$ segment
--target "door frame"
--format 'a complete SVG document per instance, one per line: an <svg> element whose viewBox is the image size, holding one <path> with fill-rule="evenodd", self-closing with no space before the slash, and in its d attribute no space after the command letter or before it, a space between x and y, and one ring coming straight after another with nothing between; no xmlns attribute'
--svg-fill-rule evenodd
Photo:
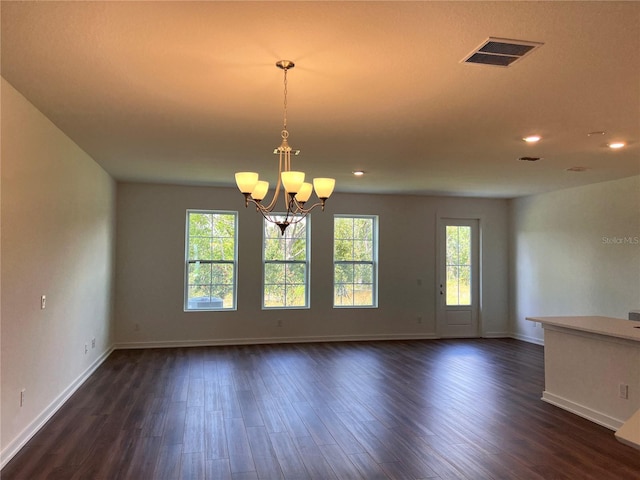
<svg viewBox="0 0 640 480"><path fill-rule="evenodd" d="M483 224L484 220L483 215L471 214L467 215L455 214L450 214L446 212L436 212L435 225L435 284L435 324L437 337L442 338L482 338L484 333L483 324L482 309L483 275ZM477 325L475 333L473 337L457 337L443 336L444 307L443 303L445 299L440 292L440 287L441 281L446 281L446 272L443 272L444 260L441 256L442 241L441 228L447 220L458 221L477 221L477 298L475 302L477 321Z"/></svg>

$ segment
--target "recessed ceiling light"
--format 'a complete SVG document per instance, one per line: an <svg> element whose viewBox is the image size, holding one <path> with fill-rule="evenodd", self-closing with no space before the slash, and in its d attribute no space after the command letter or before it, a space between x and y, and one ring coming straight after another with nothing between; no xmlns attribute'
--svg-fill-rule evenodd
<svg viewBox="0 0 640 480"><path fill-rule="evenodd" d="M365 172L361 170L357 170L352 172L354 176L363 176Z"/></svg>
<svg viewBox="0 0 640 480"><path fill-rule="evenodd" d="M609 148L614 149L619 149L624 147L626 143L622 142L616 142L608 144Z"/></svg>
<svg viewBox="0 0 640 480"><path fill-rule="evenodd" d="M534 143L538 142L541 138L541 136L537 135L529 135L531 136L524 137L523 140L528 143Z"/></svg>

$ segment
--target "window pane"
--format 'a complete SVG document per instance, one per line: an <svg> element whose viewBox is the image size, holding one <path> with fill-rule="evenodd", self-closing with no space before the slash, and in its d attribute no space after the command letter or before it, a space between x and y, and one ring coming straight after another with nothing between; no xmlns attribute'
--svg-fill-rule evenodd
<svg viewBox="0 0 640 480"><path fill-rule="evenodd" d="M377 217L367 216L335 216L334 221L334 306L369 307L376 306L376 292L377 288L375 284L377 267L376 262L377 253L376 224Z"/></svg>
<svg viewBox="0 0 640 480"><path fill-rule="evenodd" d="M446 226L446 265L459 265L458 256L458 243L459 231L457 226Z"/></svg>
<svg viewBox="0 0 640 480"><path fill-rule="evenodd" d="M368 240L372 240L373 238L372 220L368 218L355 218L354 221L354 238L357 239Z"/></svg>
<svg viewBox="0 0 640 480"><path fill-rule="evenodd" d="M447 273L447 287L446 304L451 306L471 304L471 227L467 226L446 226L446 251Z"/></svg>
<svg viewBox="0 0 640 480"><path fill-rule="evenodd" d="M304 285L306 277L306 266L303 264L288 264L286 270L286 284L300 284Z"/></svg>
<svg viewBox="0 0 640 480"><path fill-rule="evenodd" d="M372 305L373 301L373 294L371 285L356 285L354 288L354 305L365 306Z"/></svg>
<svg viewBox="0 0 640 480"><path fill-rule="evenodd" d="M349 261L353 260L353 248L352 239L344 240L336 239L334 242L334 261Z"/></svg>
<svg viewBox="0 0 640 480"><path fill-rule="evenodd" d="M234 272L232 264L212 264L212 284L223 284L227 285L233 283L233 276Z"/></svg>
<svg viewBox="0 0 640 480"><path fill-rule="evenodd" d="M471 305L471 282L470 278L471 272L471 267L467 266L461 266L457 268L459 277L458 282L459 294L458 305Z"/></svg>
<svg viewBox="0 0 640 480"><path fill-rule="evenodd" d="M284 259L284 242L277 238L266 238L264 246L265 249L264 254L264 259L267 261L272 261L277 260Z"/></svg>
<svg viewBox="0 0 640 480"><path fill-rule="evenodd" d="M355 273L354 278L354 283L360 283L373 284L373 264L358 264L354 266Z"/></svg>
<svg viewBox="0 0 640 480"><path fill-rule="evenodd" d="M459 305L459 293L458 270L458 266L447 266L447 276L446 301L447 305Z"/></svg>
<svg viewBox="0 0 640 480"><path fill-rule="evenodd" d="M336 239L351 239L353 236L353 218L336 217L334 221L334 234Z"/></svg>
<svg viewBox="0 0 640 480"><path fill-rule="evenodd" d="M353 243L354 253L353 258L357 261L371 261L373 257L372 246L372 241L368 241L354 240Z"/></svg>
<svg viewBox="0 0 640 480"><path fill-rule="evenodd" d="M189 213L189 236L212 236L211 216L210 214L198 213Z"/></svg>
<svg viewBox="0 0 640 480"><path fill-rule="evenodd" d="M191 237L189 241L189 259L194 260L209 260L213 259L212 254L210 241L210 237Z"/></svg>
<svg viewBox="0 0 640 480"><path fill-rule="evenodd" d="M188 267L188 283L191 285L209 285L211 282L211 264L190 263Z"/></svg>
<svg viewBox="0 0 640 480"><path fill-rule="evenodd" d="M281 232L279 228L276 224L270 222L264 221L264 237L267 238L279 239L281 236Z"/></svg>
<svg viewBox="0 0 640 480"><path fill-rule="evenodd" d="M334 279L335 283L354 283L354 265L350 263L348 264L336 264L334 268Z"/></svg>
<svg viewBox="0 0 640 480"><path fill-rule="evenodd" d="M335 305L353 305L353 285L349 283L350 284L335 284L334 299Z"/></svg>
<svg viewBox="0 0 640 480"><path fill-rule="evenodd" d="M187 217L186 288L185 310L198 309L213 310L226 308L235 309L235 278L236 266L235 262L236 250L236 214L227 212L200 212L188 211ZM201 262L194 263L193 259ZM225 263L230 261L234 263Z"/></svg>
<svg viewBox="0 0 640 480"><path fill-rule="evenodd" d="M308 279L308 241L307 237L308 233L307 219L305 218L296 223L290 224L283 234L278 226L266 220L264 222L264 280L263 307L304 307L308 305L307 285ZM275 216L276 220L280 221L284 220L284 216Z"/></svg>
<svg viewBox="0 0 640 480"><path fill-rule="evenodd" d="M285 289L284 285L265 285L264 290L264 305L267 307L285 307Z"/></svg>
<svg viewBox="0 0 640 480"><path fill-rule="evenodd" d="M265 285L284 284L286 279L285 272L285 264L265 264L265 277L264 279Z"/></svg>
<svg viewBox="0 0 640 480"><path fill-rule="evenodd" d="M306 239L301 239L297 238L295 239L288 239L285 243L285 260L298 261L306 261Z"/></svg>
<svg viewBox="0 0 640 480"><path fill-rule="evenodd" d="M216 302L217 305L221 300L223 305L218 305L227 308L231 308L233 305L233 285L223 285L219 284L211 287L212 302Z"/></svg>
<svg viewBox="0 0 640 480"><path fill-rule="evenodd" d="M221 259L228 260L235 260L235 237L227 237L222 239L222 254Z"/></svg>
<svg viewBox="0 0 640 480"><path fill-rule="evenodd" d="M301 307L306 305L306 292L305 285L294 285L292 286L288 286L286 293L286 306L291 307Z"/></svg>
<svg viewBox="0 0 640 480"><path fill-rule="evenodd" d="M234 237L235 223L235 217L232 215L216 215L212 217L212 236L223 237Z"/></svg>

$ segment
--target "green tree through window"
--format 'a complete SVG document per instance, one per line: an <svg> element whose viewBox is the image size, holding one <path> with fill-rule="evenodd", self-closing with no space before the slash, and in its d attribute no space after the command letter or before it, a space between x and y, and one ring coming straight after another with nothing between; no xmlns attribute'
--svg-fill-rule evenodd
<svg viewBox="0 0 640 480"><path fill-rule="evenodd" d="M227 310L236 308L237 235L237 212L228 212L187 210L186 263L185 310Z"/></svg>
<svg viewBox="0 0 640 480"><path fill-rule="evenodd" d="M334 220L334 307L377 307L377 216L357 216L335 215Z"/></svg>
<svg viewBox="0 0 640 480"><path fill-rule="evenodd" d="M309 307L308 292L309 264L308 257L309 217L290 225L282 235L279 226L264 219L264 248L263 259L264 263L263 302L263 308L305 308Z"/></svg>
<svg viewBox="0 0 640 480"><path fill-rule="evenodd" d="M446 304L450 306L461 306L471 305L471 227L467 226L455 226L447 225L446 231Z"/></svg>

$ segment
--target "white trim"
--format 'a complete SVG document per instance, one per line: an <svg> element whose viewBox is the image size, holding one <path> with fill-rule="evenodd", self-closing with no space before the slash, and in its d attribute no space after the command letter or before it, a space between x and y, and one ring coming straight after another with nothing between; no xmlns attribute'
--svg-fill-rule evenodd
<svg viewBox="0 0 640 480"><path fill-rule="evenodd" d="M83 384L108 357L113 352L114 348L112 347L108 349L98 358L83 372L28 425L12 440L7 445L0 453L0 469L2 469L26 444Z"/></svg>
<svg viewBox="0 0 640 480"><path fill-rule="evenodd" d="M398 340L432 340L440 338L432 334L380 334L378 335L348 335L313 337L275 337L253 338L240 338L197 340L171 341L141 342L131 342L115 344L114 349L135 349L158 348L193 347L206 346L248 345L261 344L300 343L325 342L375 341Z"/></svg>
<svg viewBox="0 0 640 480"><path fill-rule="evenodd" d="M482 332L481 337L482 338L486 338L490 339L495 338L511 338L511 334L507 332Z"/></svg>
<svg viewBox="0 0 640 480"><path fill-rule="evenodd" d="M539 345L544 346L544 339L542 339L535 337L518 333L512 333L510 336L515 339Z"/></svg>
<svg viewBox="0 0 640 480"><path fill-rule="evenodd" d="M623 421L614 418L585 406L551 393L545 390L543 393L542 400L570 412L587 419L595 423L615 431L619 429L624 423Z"/></svg>

